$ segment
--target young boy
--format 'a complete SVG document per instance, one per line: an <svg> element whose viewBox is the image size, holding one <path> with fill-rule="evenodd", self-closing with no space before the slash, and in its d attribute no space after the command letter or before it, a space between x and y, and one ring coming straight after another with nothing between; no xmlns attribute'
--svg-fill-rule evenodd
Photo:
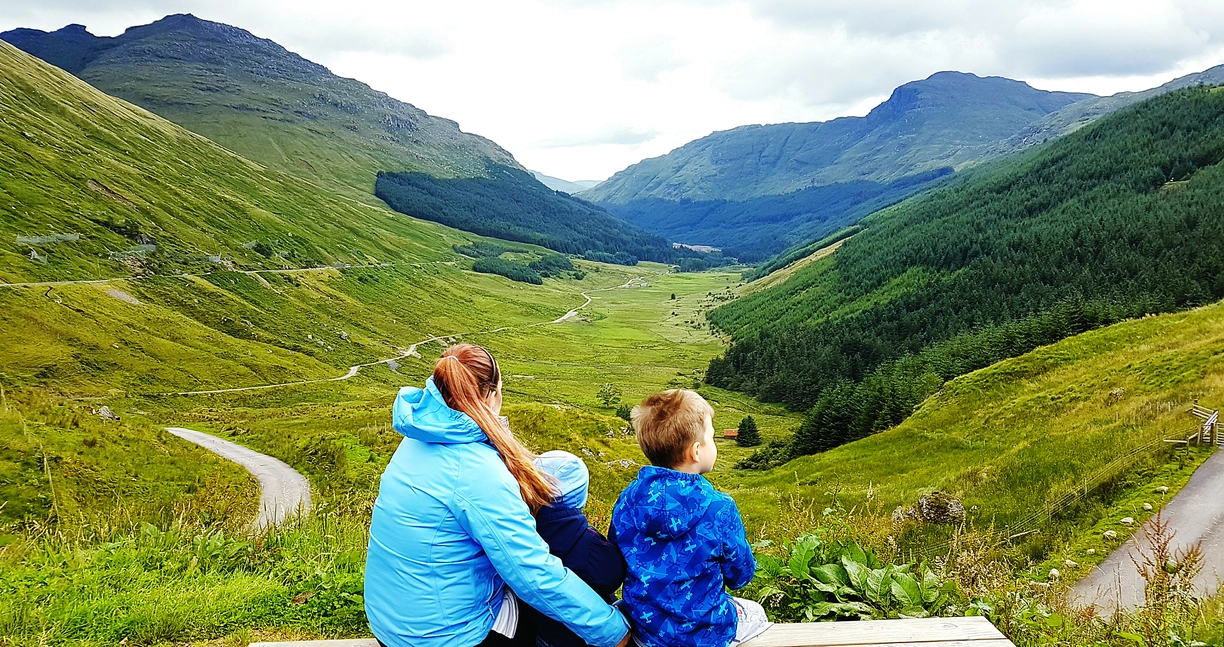
<svg viewBox="0 0 1224 647"><path fill-rule="evenodd" d="M609 536L620 546L629 570L622 590L635 640L644 647L724 647L751 639L770 626L759 603L730 596L723 588L741 589L753 579L755 563L738 510L732 498L716 491L702 475L712 470L717 456L711 406L697 393L685 390L670 390L650 396L631 411L631 419L640 445L651 465L643 467L615 504Z"/></svg>
<svg viewBox="0 0 1224 647"><path fill-rule="evenodd" d="M615 601L615 593L625 579L625 564L617 546L606 539L589 524L583 512L589 492L589 473L583 461L574 455L563 451L548 451L535 460L536 467L556 480L558 493L551 504L541 509L536 516L537 531L549 546L551 553L561 559L562 563L610 603ZM531 608L536 630L536 644L540 647L584 647L586 643L562 624Z"/></svg>

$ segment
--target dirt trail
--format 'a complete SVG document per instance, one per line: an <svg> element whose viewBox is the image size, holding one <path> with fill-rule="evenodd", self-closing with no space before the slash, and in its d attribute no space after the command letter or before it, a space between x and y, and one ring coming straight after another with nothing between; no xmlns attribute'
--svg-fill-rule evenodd
<svg viewBox="0 0 1224 647"><path fill-rule="evenodd" d="M410 356L419 356L416 351L417 347L424 344L463 336L486 335L512 329L512 327L501 327L491 330L438 336L438 334L412 344L406 351L396 356L367 363L351 366L346 374L337 377L242 387L181 392L174 393L171 395L186 396L220 394L288 387L348 380L356 376L362 368L391 363ZM585 291L579 294L587 299L582 305L551 321L530 325L535 326L557 324L562 323L576 316L579 311L589 305L592 299ZM590 292L605 291L633 287L635 282L643 281L643 277L635 277L624 284L614 287L594 289Z"/></svg>
<svg viewBox="0 0 1224 647"><path fill-rule="evenodd" d="M356 376L361 369L381 364L387 364L411 356L419 356L416 351L417 347L423 344L442 339L436 336L432 336L413 344L406 350L397 356L362 364L351 366L346 374L332 378L323 378L283 383L221 389L181 392L174 393L173 395L185 396L218 394L296 386L348 380Z"/></svg>
<svg viewBox="0 0 1224 647"><path fill-rule="evenodd" d="M301 268L254 270L229 270L219 269L215 272L192 274L177 274L165 275L171 278L196 278L209 275L230 272L256 276L263 274L280 274L307 273L348 269L361 269L394 267L395 263L387 263L359 265L347 265L342 267L328 266L309 268ZM57 287L70 285L101 284L141 280L148 277L138 276L127 276L96 279L36 282L0 283L0 288L37 287ZM454 261L437 261L426 263L414 263L409 265L415 267L438 264L454 264Z"/></svg>
<svg viewBox="0 0 1224 647"><path fill-rule="evenodd" d="M1169 530L1175 533L1171 546L1174 551L1201 542L1204 567L1194 583L1199 594L1206 595L1218 591L1224 571L1224 493L1224 452L1217 451L1198 468L1180 492L1163 507L1162 517L1169 525ZM1093 606L1107 614L1119 608L1128 609L1142 605L1144 597L1144 587L1133 560L1140 560L1139 549L1148 550L1149 522L1091 572L1073 585L1069 600L1080 606Z"/></svg>
<svg viewBox="0 0 1224 647"><path fill-rule="evenodd" d="M278 459L259 453L237 444L202 432L176 427L166 427L168 432L204 448L226 459L240 464L258 480L261 490L259 511L251 526L259 531L279 524L292 516L309 514L311 507L311 488L307 479L291 467Z"/></svg>

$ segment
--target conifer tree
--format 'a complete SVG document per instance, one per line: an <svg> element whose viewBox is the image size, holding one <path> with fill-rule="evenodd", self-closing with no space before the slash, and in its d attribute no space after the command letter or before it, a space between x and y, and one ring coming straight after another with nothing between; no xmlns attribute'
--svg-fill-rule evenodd
<svg viewBox="0 0 1224 647"><path fill-rule="evenodd" d="M738 432L736 440L737 444L743 447L753 447L761 444L761 438L754 419L750 416L747 416L741 420L738 428Z"/></svg>

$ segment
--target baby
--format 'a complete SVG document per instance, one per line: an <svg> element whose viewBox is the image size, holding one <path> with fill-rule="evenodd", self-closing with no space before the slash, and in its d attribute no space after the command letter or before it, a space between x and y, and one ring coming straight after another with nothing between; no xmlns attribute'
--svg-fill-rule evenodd
<svg viewBox="0 0 1224 647"><path fill-rule="evenodd" d="M650 396L631 411L631 418L640 445L652 465L643 467L615 504L609 537L619 545L629 570L622 590L635 640L644 647L725 647L752 639L770 626L759 603L730 596L723 588L741 589L753 579L755 563L738 510L732 498L716 491L702 475L713 470L718 451L714 443L713 409L698 393L685 390L670 390Z"/></svg>
<svg viewBox="0 0 1224 647"><path fill-rule="evenodd" d="M610 602L615 601L615 593L625 579L625 565L619 549L591 526L583 513L589 490L589 472L584 462L575 455L562 451L549 451L539 456L535 461L537 469L556 480L558 493L551 503L539 511L536 517L537 531L549 546L551 553L561 559L563 565L572 571L596 592ZM562 624L533 609L531 614L536 626L538 647L583 647L587 644Z"/></svg>

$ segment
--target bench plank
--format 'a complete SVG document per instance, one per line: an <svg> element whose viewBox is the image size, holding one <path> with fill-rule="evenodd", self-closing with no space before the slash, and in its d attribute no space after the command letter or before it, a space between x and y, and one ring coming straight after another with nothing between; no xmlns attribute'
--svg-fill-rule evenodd
<svg viewBox="0 0 1224 647"><path fill-rule="evenodd" d="M322 640L300 641L268 642L260 642L250 643L249 647L378 647L378 643L376 639L372 638L362 639Z"/></svg>
<svg viewBox="0 0 1224 647"><path fill-rule="evenodd" d="M775 624L760 636L743 644L742 647L1015 647L984 617L963 617L820 623ZM250 647L377 647L376 639L360 639L250 643Z"/></svg>
<svg viewBox="0 0 1224 647"><path fill-rule="evenodd" d="M907 619L826 623L776 624L760 636L743 644L743 647L829 647L901 645L919 643L926 647L967 643L974 647L1011 646L1010 642L985 617Z"/></svg>

